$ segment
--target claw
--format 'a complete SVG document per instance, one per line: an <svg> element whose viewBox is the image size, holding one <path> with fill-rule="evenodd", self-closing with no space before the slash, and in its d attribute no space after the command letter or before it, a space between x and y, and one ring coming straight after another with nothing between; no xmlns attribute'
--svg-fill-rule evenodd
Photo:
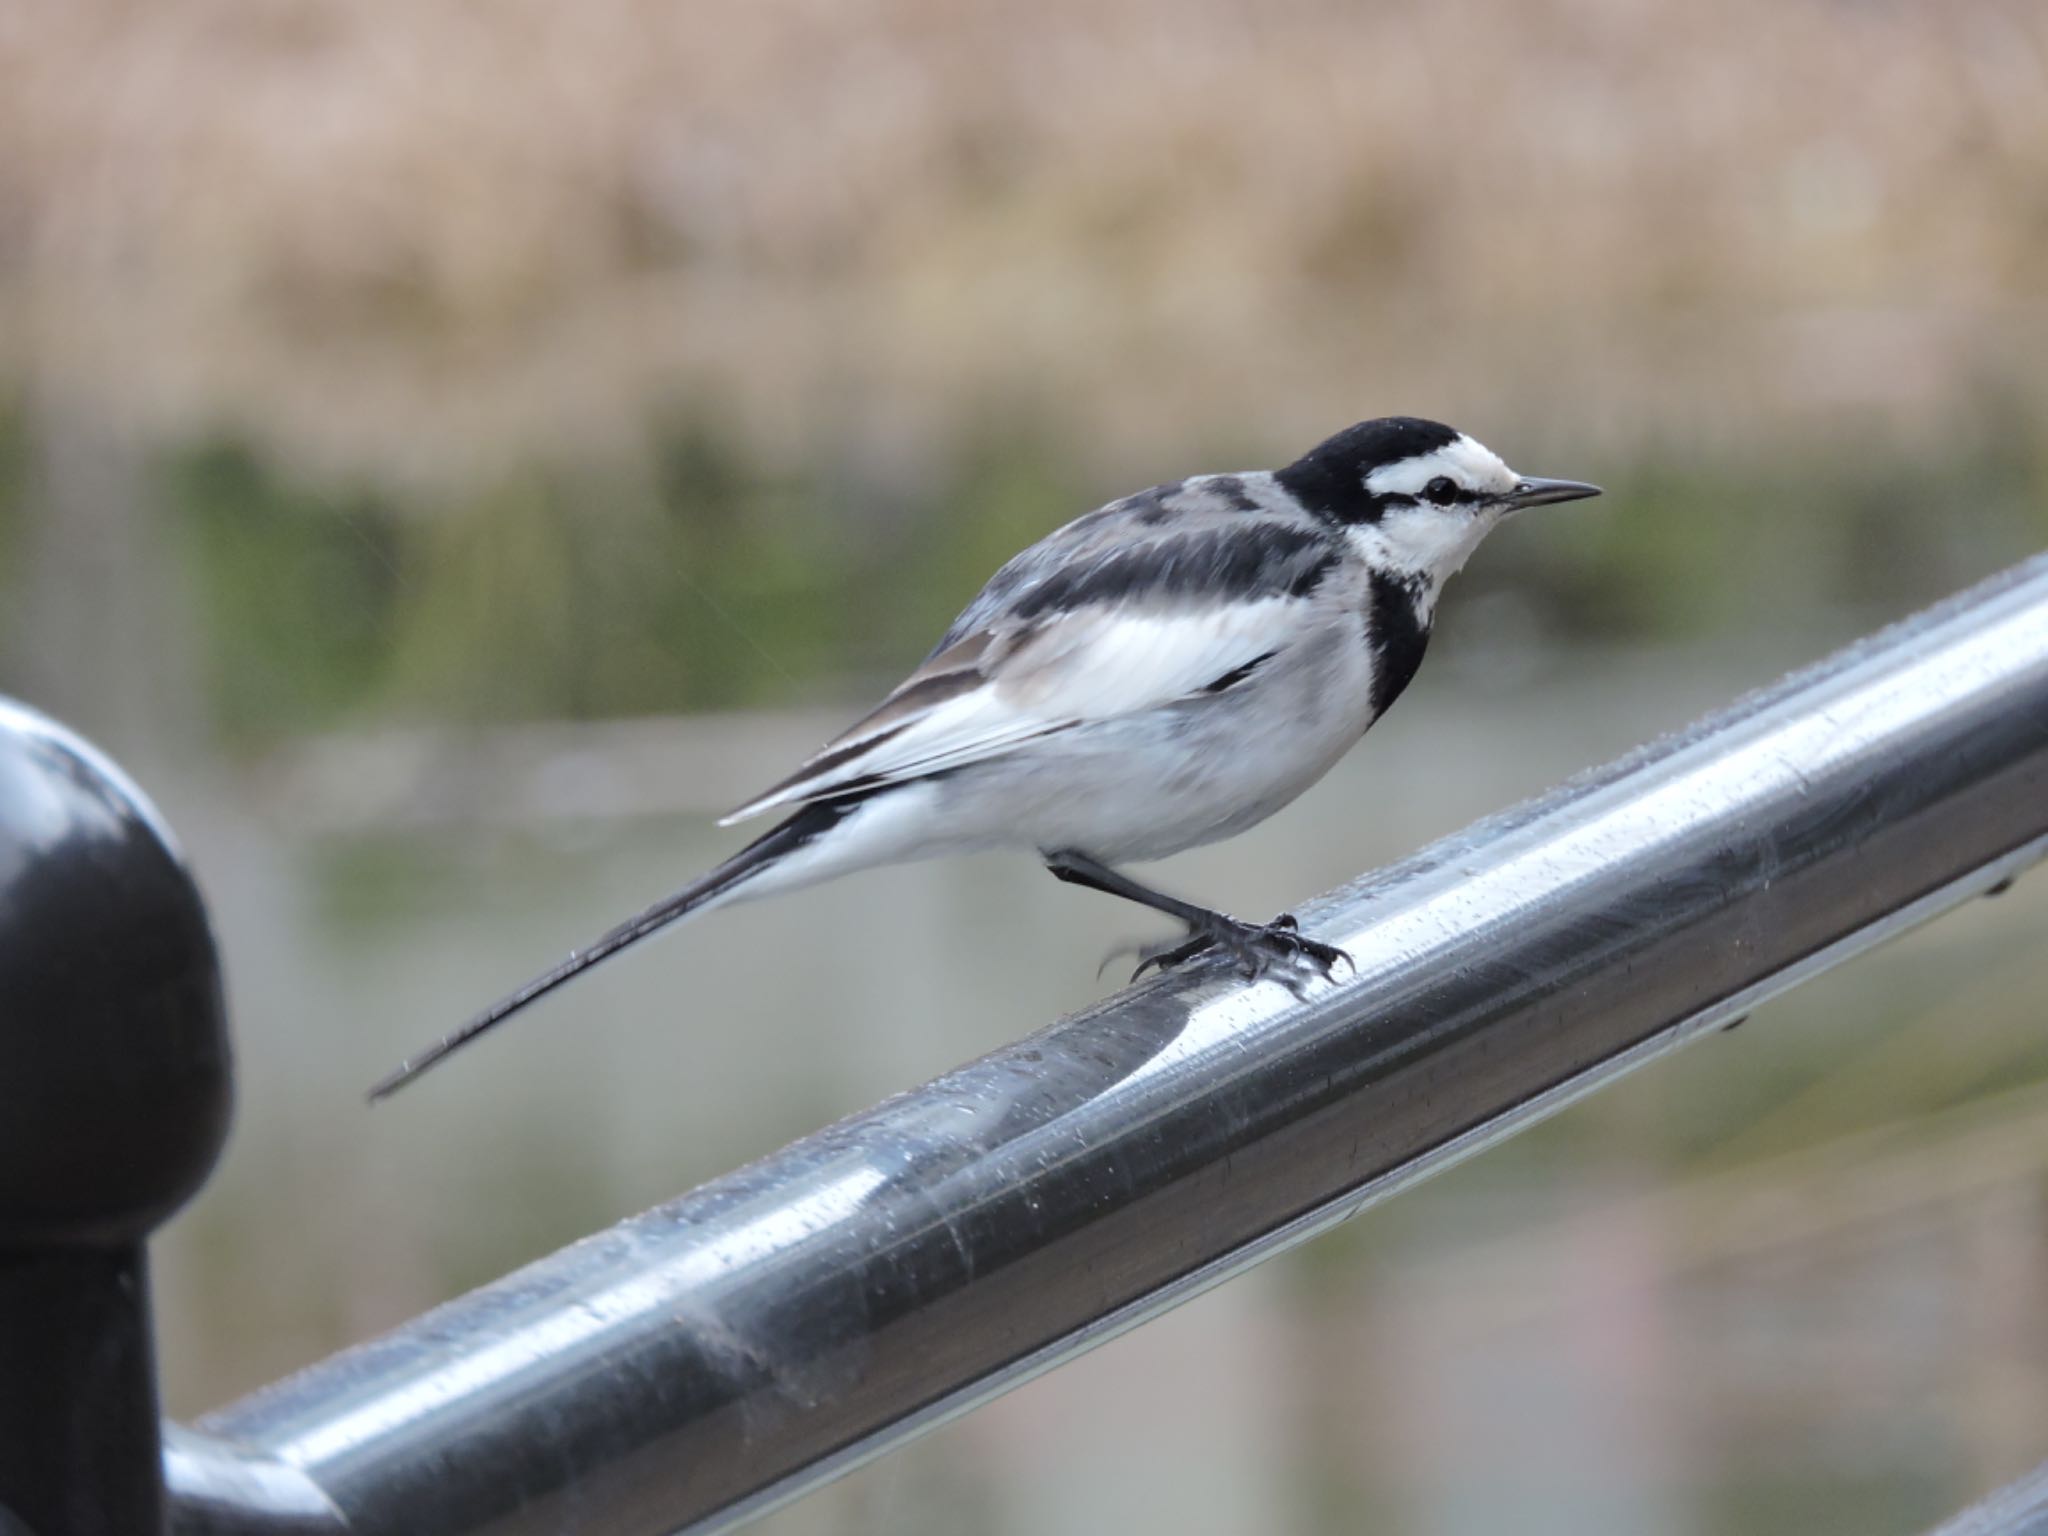
<svg viewBox="0 0 2048 1536"><path fill-rule="evenodd" d="M1136 952L1144 955L1144 947L1133 941L1125 941L1117 944L1106 952L1098 966L1097 979L1099 980L1113 962L1124 956ZM1133 973L1132 981L1141 973L1145 961L1141 958L1139 971Z"/></svg>
<svg viewBox="0 0 2048 1536"><path fill-rule="evenodd" d="M1131 979L1135 981L1154 968L1161 971L1217 949L1229 954L1245 979L1273 978L1300 996L1308 972L1329 981L1338 962L1355 971L1351 957L1342 949L1302 935L1292 914L1283 914L1269 923L1260 925L1231 921L1228 927L1196 932L1178 944L1157 946L1144 950Z"/></svg>
<svg viewBox="0 0 2048 1536"><path fill-rule="evenodd" d="M1140 959L1130 978L1134 982L1142 977L1148 969L1156 969L1162 972L1187 960L1213 946L1214 941L1206 935L1199 935L1178 943L1165 943L1143 947L1140 951Z"/></svg>

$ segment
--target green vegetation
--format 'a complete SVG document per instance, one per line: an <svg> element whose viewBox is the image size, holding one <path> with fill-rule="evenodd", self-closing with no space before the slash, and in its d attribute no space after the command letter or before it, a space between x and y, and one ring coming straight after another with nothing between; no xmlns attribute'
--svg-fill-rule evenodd
<svg viewBox="0 0 2048 1536"><path fill-rule="evenodd" d="M0 393L0 601L10 596L22 565L22 545L27 525L26 507L30 456L29 439L21 412Z"/></svg>
<svg viewBox="0 0 2048 1536"><path fill-rule="evenodd" d="M779 472L748 461L734 436L687 419L660 436L650 467L511 471L453 496L420 497L298 480L244 446L217 443L170 457L164 471L169 506L204 618L206 691L222 738L247 748L373 716L489 721L610 716L788 703L878 680L914 660L1002 558L1124 484L1088 483L1064 466L1052 429L1010 421L975 433L914 486L888 485L842 461ZM1463 578L1470 591L1511 592L1537 612L1541 634L1559 643L1680 641L1720 626L1800 626L1843 611L1864 626L1901 613L2039 545L2048 472L2018 431L1958 442L1956 455L1935 462L1855 442L1816 460L1758 459L1710 465L1669 456L1600 469L1612 494L1551 523L1545 537L1505 540ZM7 483L20 475L18 440L0 432L0 549L9 526Z"/></svg>
<svg viewBox="0 0 2048 1536"><path fill-rule="evenodd" d="M322 494L290 483L244 449L216 445L176 458L165 477L203 620L207 691L219 728L231 739L269 736L330 723L372 693L385 669L397 582L399 530L390 504L365 494Z"/></svg>

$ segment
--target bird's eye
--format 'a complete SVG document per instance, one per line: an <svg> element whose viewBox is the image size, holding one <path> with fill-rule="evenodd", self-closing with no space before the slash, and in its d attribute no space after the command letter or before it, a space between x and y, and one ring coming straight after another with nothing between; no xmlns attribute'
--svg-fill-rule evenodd
<svg viewBox="0 0 2048 1536"><path fill-rule="evenodd" d="M1445 476L1439 476L1428 483L1423 492L1424 497L1433 504L1444 505L1457 499L1460 490L1453 480Z"/></svg>

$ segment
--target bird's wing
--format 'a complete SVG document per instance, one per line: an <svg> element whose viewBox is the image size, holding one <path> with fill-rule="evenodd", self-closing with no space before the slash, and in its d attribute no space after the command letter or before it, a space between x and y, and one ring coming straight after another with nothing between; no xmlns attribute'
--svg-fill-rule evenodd
<svg viewBox="0 0 2048 1536"><path fill-rule="evenodd" d="M1307 598L1340 557L1332 536L1312 524L1264 514L1238 513L1227 519L1198 510L1143 522L1152 504L1139 497L1116 503L1067 526L1007 564L965 611L930 658L873 711L782 782L724 818L728 823L780 806L886 785L993 757L1047 735L1221 691L1294 641L1305 619Z"/></svg>

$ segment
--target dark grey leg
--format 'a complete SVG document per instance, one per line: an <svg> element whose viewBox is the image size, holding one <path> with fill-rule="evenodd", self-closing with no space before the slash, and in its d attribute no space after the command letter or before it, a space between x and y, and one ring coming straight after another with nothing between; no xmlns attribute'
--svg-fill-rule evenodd
<svg viewBox="0 0 2048 1536"><path fill-rule="evenodd" d="M1154 966L1163 970L1215 948L1229 954L1246 977L1260 977L1280 967L1280 979L1292 988L1304 968L1328 978L1337 962L1350 965L1350 957L1341 949L1300 935L1294 918L1286 913L1267 925L1250 924L1152 889L1076 849L1058 849L1042 854L1047 868L1059 880L1124 898L1177 918L1189 927L1187 942L1145 950L1132 979Z"/></svg>

